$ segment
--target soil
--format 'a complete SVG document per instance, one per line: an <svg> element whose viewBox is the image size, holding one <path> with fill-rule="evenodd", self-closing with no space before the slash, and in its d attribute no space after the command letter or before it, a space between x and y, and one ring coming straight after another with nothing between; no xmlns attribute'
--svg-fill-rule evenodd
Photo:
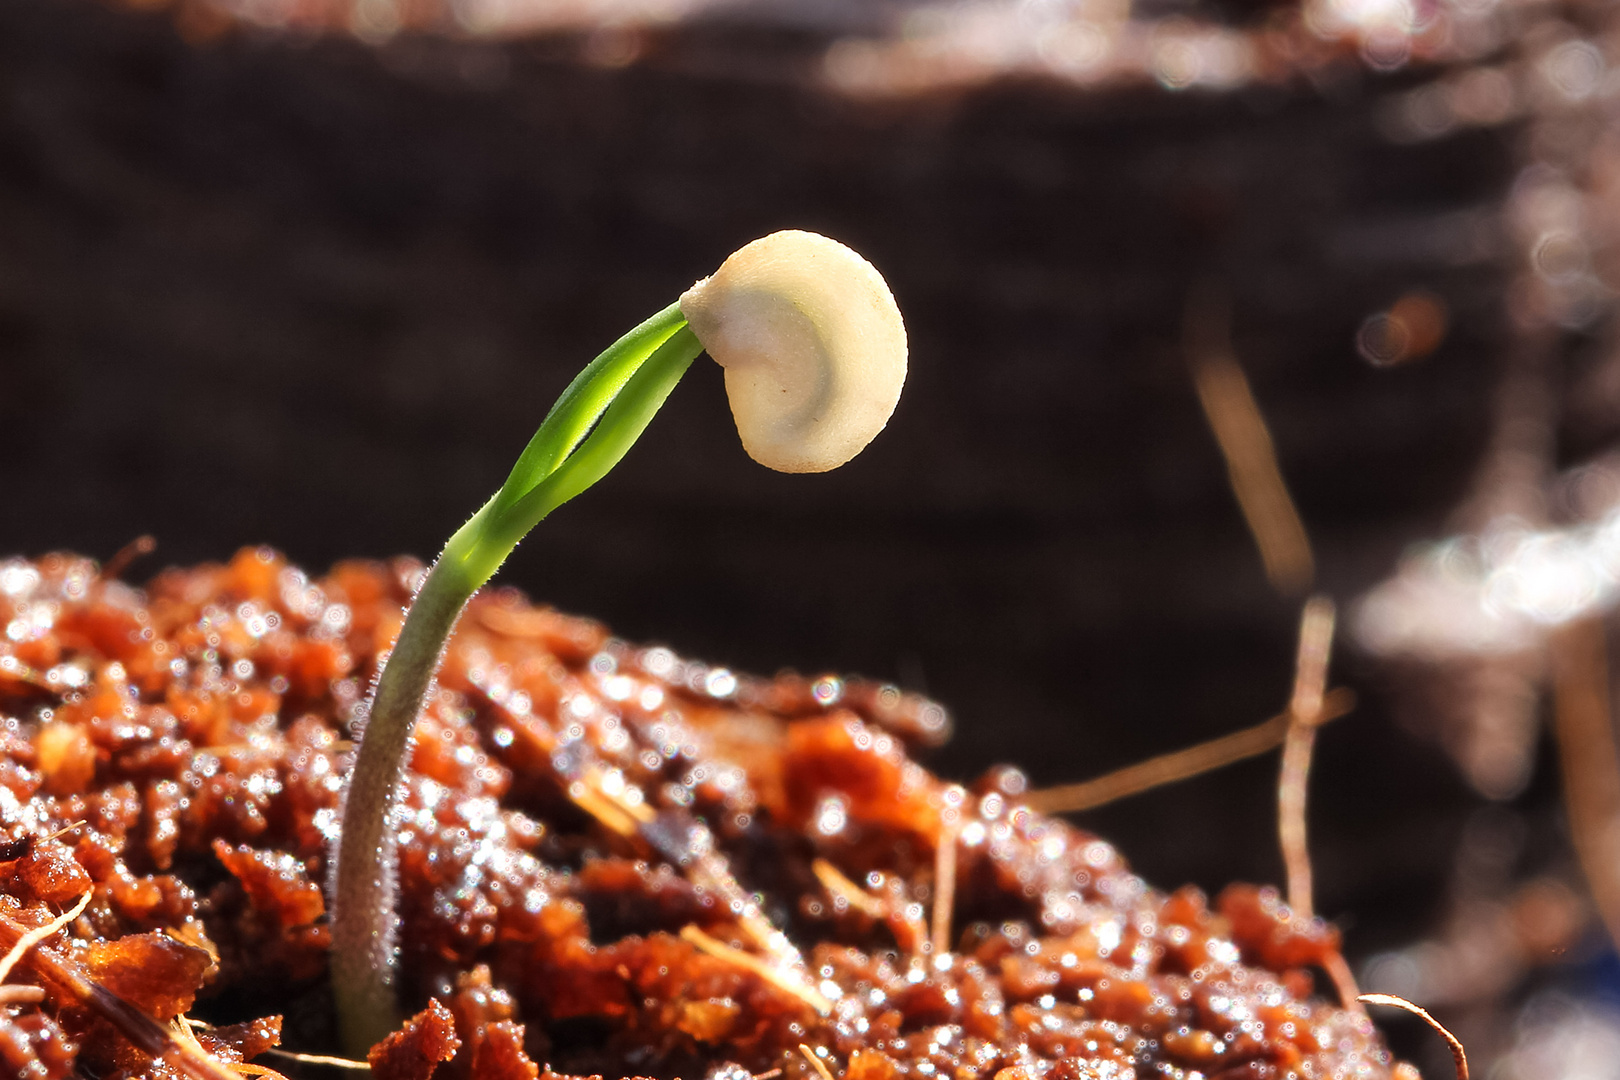
<svg viewBox="0 0 1620 1080"><path fill-rule="evenodd" d="M1401 1077L1365 1016L1312 997L1313 971L1338 954L1338 933L1324 922L1293 917L1272 891L1234 885L1211 905L1195 887L1165 895L1136 877L1109 843L1023 807L1024 775L998 766L965 788L938 780L908 753L947 735L944 709L888 685L828 676L757 679L614 638L597 622L562 615L504 588L479 595L462 620L416 734L400 819L401 995L416 1017L370 1055L379 1077L525 1079L547 1072L665 1077L812 1076L802 1043L850 1078L1060 1079ZM184 1064L153 1062L126 1013L211 1022L198 1037L226 1062L276 1046L328 1052L332 1038L323 878L362 695L424 569L417 562L347 562L313 579L268 549L244 549L228 564L164 571L141 592L68 555L0 563L0 716L5 717L0 760L0 935L8 945L89 895L63 932L24 952L7 988L44 987L44 999L0 1006L0 1060L16 1076L170 1076Z"/></svg>

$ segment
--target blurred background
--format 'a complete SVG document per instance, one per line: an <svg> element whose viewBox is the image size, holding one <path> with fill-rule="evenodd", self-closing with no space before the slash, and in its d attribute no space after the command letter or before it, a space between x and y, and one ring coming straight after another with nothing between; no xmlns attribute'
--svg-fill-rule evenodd
<svg viewBox="0 0 1620 1080"><path fill-rule="evenodd" d="M1620 217L1620 4L1580 0L135 0L0 0L0 438L0 550L30 555L66 548L105 559L142 533L160 544L128 577L269 543L316 571L345 556L430 555L499 482L561 386L597 351L754 237L783 226L816 229L852 244L885 272L909 322L912 376L890 427L853 465L820 477L770 475L739 451L716 368L702 360L616 475L560 512L518 550L500 580L638 639L752 672L861 673L931 695L951 709L956 733L928 764L966 781L997 760L1019 764L1036 788L1079 780L1257 723L1287 707L1305 584L1340 604L1331 684L1354 689L1358 708L1320 733L1309 795L1318 912L1339 922L1361 983L1430 1005L1468 1044L1480 1076L1547 1079L1620 1076L1620 968L1604 924L1620 928L1620 806L1604 634L1620 574L1620 356L1614 339ZM1157 886L1279 880L1275 753L1069 817L1109 838ZM1311 545L1315 569L1267 577L1195 384L1209 357L1245 374ZM1380 1018L1399 1050L1437 1078L1451 1074L1444 1046L1400 1017Z"/></svg>

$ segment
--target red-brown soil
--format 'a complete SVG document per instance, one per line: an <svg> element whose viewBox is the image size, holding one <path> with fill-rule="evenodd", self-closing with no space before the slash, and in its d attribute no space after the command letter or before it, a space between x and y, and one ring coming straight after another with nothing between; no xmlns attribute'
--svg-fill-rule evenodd
<svg viewBox="0 0 1620 1080"><path fill-rule="evenodd" d="M1311 997L1311 969L1339 947L1331 927L1292 918L1270 892L1234 886L1213 907L1193 888L1166 895L1144 885L1105 841L1020 807L1021 774L999 767L967 790L940 781L911 760L907 747L943 738L947 720L939 706L879 684L786 675L759 681L612 638L604 628L493 589L469 606L419 724L400 826L403 996L418 1017L372 1055L381 1076L438 1076L534 1077L542 1066L564 1072L688 1077L808 1071L798 1045L818 1048L850 1080L986 1076L1012 1068L1011 1077L1388 1077L1392 1064L1366 1019ZM281 1043L298 1050L330 1049L323 884L353 723L380 652L396 632L420 564L345 563L315 580L261 548L223 564L165 572L140 592L67 555L0 563L0 813L0 916L11 941L92 893L83 915L23 959L7 981L44 986L45 999L0 1008L0 1062L20 1077L164 1075L100 1012L51 981L54 968L81 974L161 1022L183 1014L255 1022L202 1035L226 1062ZM957 854L948 952L928 951L938 847L949 840ZM789 941L770 959L725 895L733 877Z"/></svg>

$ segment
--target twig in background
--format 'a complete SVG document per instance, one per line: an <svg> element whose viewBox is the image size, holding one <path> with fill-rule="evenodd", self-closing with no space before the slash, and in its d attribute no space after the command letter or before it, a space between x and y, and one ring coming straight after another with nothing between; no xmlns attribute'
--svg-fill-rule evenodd
<svg viewBox="0 0 1620 1080"><path fill-rule="evenodd" d="M1458 1080L1469 1080L1469 1070L1466 1053L1462 1043L1447 1029L1423 1008L1403 998L1394 995L1376 993L1359 995L1356 1000L1362 1003L1395 1007L1417 1015L1446 1040L1453 1056Z"/></svg>
<svg viewBox="0 0 1620 1080"><path fill-rule="evenodd" d="M1555 734L1561 761L1565 798L1575 849L1596 905L1612 940L1620 944L1620 755L1617 751L1610 700L1606 633L1598 617L1571 622L1552 639Z"/></svg>
<svg viewBox="0 0 1620 1080"><path fill-rule="evenodd" d="M1066 813L1090 809L1265 753L1283 743L1289 730L1291 713L1286 711L1253 726L1225 736L1133 764L1091 780L1029 792L1024 800L1032 809L1045 813ZM1349 713L1355 706L1355 693L1345 688L1336 688L1323 696L1317 722L1319 726Z"/></svg>
<svg viewBox="0 0 1620 1080"><path fill-rule="evenodd" d="M1314 918L1313 872L1308 843L1307 796L1316 732L1324 721L1327 696L1324 692L1336 619L1335 607L1331 599L1320 594L1307 601L1302 610L1293 690L1287 714L1287 727L1278 780L1278 822L1279 844L1286 871L1289 906L1298 918ZM1346 1009L1361 1013L1358 988L1353 972L1341 953L1336 951L1322 963Z"/></svg>
<svg viewBox="0 0 1620 1080"><path fill-rule="evenodd" d="M1307 532L1285 484L1270 435L1248 382L1231 349L1228 305L1217 286L1196 289L1189 300L1185 325L1185 347L1200 402L1225 459L1230 482L1259 551L1270 583L1288 597L1305 592L1315 577L1314 559ZM1308 843L1306 809L1309 775L1317 728L1338 715L1325 686L1336 612L1331 598L1319 594L1306 602L1302 615L1293 692L1288 711L1278 718L1283 748L1278 784L1279 840L1287 877L1289 906L1299 917L1314 918L1313 876ZM1357 982L1342 954L1335 952L1324 965L1346 1008L1360 1012ZM1271 722L1249 731L1259 735Z"/></svg>
<svg viewBox="0 0 1620 1080"><path fill-rule="evenodd" d="M1307 839L1306 798L1314 741L1324 702L1324 691L1336 612L1331 598L1320 595L1312 597L1304 606L1300 626L1294 688L1288 712L1289 720L1278 781L1279 839L1287 874L1289 907L1297 914L1307 918L1314 916L1312 871Z"/></svg>
<svg viewBox="0 0 1620 1080"><path fill-rule="evenodd" d="M933 902L931 914L930 953L935 957L944 956L950 949L950 932L954 911L954 895L956 879L958 826L949 819L942 827L936 851Z"/></svg>
<svg viewBox="0 0 1620 1080"><path fill-rule="evenodd" d="M1195 292L1188 302L1185 329L1185 347L1198 397L1227 465L1231 485L1261 555L1269 581L1284 595L1297 596L1307 591L1314 577L1314 560L1306 531L1281 474L1271 437L1244 373L1231 352L1227 303L1213 286Z"/></svg>

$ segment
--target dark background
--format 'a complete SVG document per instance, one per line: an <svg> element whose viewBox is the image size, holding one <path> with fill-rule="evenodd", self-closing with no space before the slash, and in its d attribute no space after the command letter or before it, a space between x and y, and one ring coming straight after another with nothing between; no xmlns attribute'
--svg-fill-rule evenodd
<svg viewBox="0 0 1620 1080"><path fill-rule="evenodd" d="M930 763L955 778L1012 760L1040 784L1074 780L1259 721L1287 703L1298 608L1268 587L1191 386L1180 342L1188 293L1212 282L1230 298L1235 339L1317 550L1320 585L1345 605L1391 570L1403 545L1444 532L1486 442L1509 260L1493 211L1513 177L1512 130L1478 131L1402 147L1378 135L1374 109L1402 81L1345 67L1318 84L1177 95L1150 88L1081 92L1037 81L1005 81L901 101L851 101L815 87L813 33L702 22L662 32L632 67L596 68L570 36L498 45L404 37L385 46L243 33L187 45L168 19L65 0L0 0L0 508L0 550L31 555L62 548L105 558L142 532L162 545L131 577L267 542L314 570L344 556L430 555L499 482L561 386L597 351L756 235L791 225L843 238L885 272L909 322L912 376L889 429L848 468L817 478L770 474L745 458L732 431L717 369L702 359L624 465L520 546L500 579L625 634L749 671L861 672L933 694L953 710L957 735ZM1438 751L1392 724L1378 667L1345 644L1334 677L1361 693L1361 708L1321 736L1311 798L1320 909L1346 926L1352 958L1408 940L1430 920L1472 797ZM1082 816L1159 885L1277 879L1273 755ZM1360 320L1418 286L1445 300L1451 331L1434 356L1391 370L1374 370L1353 346Z"/></svg>

